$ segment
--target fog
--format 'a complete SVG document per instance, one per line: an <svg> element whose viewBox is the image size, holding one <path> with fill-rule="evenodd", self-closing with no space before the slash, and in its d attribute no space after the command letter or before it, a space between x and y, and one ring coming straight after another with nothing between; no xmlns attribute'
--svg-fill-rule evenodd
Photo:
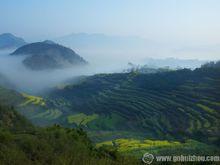
<svg viewBox="0 0 220 165"><path fill-rule="evenodd" d="M16 85L16 90L17 90L21 92L26 92L32 94L38 94L42 92L46 89L54 87L63 82L71 78L77 77L83 75L91 75L99 73L108 73L119 72L125 68L127 63L128 62L120 63L109 63L109 65L105 65L100 63L97 65L89 64L88 66L84 67L78 67L62 69L50 70L38 71L34 71L27 68L22 64L23 59L24 61L25 56L11 56L9 53L13 51L3 51L5 52L0 52L0 74L4 75L15 87Z"/></svg>
<svg viewBox="0 0 220 165"><path fill-rule="evenodd" d="M109 63L124 63L128 61L134 63L143 64L143 62L146 62L146 58L151 58L162 59L171 57L176 59L187 60L195 59L204 60L218 60L219 58L220 49L219 44L206 44L200 45L199 43L177 42L164 42L136 36L130 36L110 35L99 33L74 33L57 38L51 39L51 40L62 45L69 47L78 53L93 64L102 64L109 65ZM181 64L181 61L174 61L178 65L182 67L189 66ZM168 64L170 65L170 61Z"/></svg>
<svg viewBox="0 0 220 165"><path fill-rule="evenodd" d="M0 51L0 74L4 75L9 81L11 84L17 88L15 89L21 92L26 92L32 94L39 94L46 90L54 87L63 83L69 79L73 79L79 76L87 76L96 74L101 73L112 73L121 72L125 70L129 67L128 64L130 62L137 65L144 65L146 64L151 67L159 67L170 66L171 68L180 67L195 68L200 66L205 61L193 60L182 60L173 58L165 59L155 59L147 58L143 59L137 58L134 54L133 59L123 56L124 53L118 54L114 59L112 54L97 53L91 52L87 54L86 58L85 58L85 52L80 52L79 54L89 62L88 66L52 70L34 71L25 67L22 62L26 56L13 56L9 54L15 50L7 50L5 51ZM87 58L89 56L91 58Z"/></svg>

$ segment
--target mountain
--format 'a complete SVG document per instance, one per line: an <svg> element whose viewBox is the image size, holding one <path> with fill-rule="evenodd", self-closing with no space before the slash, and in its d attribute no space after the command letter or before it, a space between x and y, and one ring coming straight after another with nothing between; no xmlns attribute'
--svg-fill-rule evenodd
<svg viewBox="0 0 220 165"><path fill-rule="evenodd" d="M67 147L76 148L78 143L86 148L88 148L78 140L82 138L86 145L88 141L75 134L79 128L85 130L79 134L85 136L83 132L87 131L88 135L96 145L99 151L91 154L99 154L100 150L112 158L118 151L122 154L136 156L139 160L144 153L149 152L155 155L166 154L172 155L181 154L215 155L219 152L220 138L219 140L220 130L220 106L219 102L220 98L220 88L219 84L220 78L220 70L219 63L209 63L195 70L185 69L144 74L135 70L129 73L102 74L80 78L72 84L70 79L67 85L60 88L56 88L41 97L37 96L33 96L2 88L0 88L0 105L13 105L17 111L24 115L35 124L42 126L51 125L55 123L66 127L65 129L60 126L42 128L35 131L22 130L22 135L17 135L22 138L16 138L16 142L12 140L7 143L3 143L9 148L14 148L13 144L17 144L16 149L24 155L28 153L30 159L36 161L46 161L42 155L50 155L54 159L55 146L65 154L75 154L75 152ZM46 145L46 149L36 149L33 143L37 146ZM78 161L74 159L69 160L69 155L61 160ZM89 147L93 151L97 151L97 148ZM87 152L80 147L78 151ZM23 145L27 143L31 145L25 146L25 151ZM38 153L42 156L36 160ZM5 153L1 149L0 147L0 153ZM15 156L8 152L9 156ZM77 142L72 144L71 140ZM7 121L8 117L3 117ZM12 125L10 121L6 123ZM45 140L43 143L41 136ZM48 151L47 148L53 149ZM37 164L45 164L41 162Z"/></svg>
<svg viewBox="0 0 220 165"><path fill-rule="evenodd" d="M17 48L26 44L26 41L25 43L24 39L17 37L9 33L3 33L5 34L1 34L0 37L0 50L3 49L10 49Z"/></svg>
<svg viewBox="0 0 220 165"><path fill-rule="evenodd" d="M182 60L174 59L169 59L169 57L175 57L183 59L189 59L193 57L197 59L207 59L207 57L211 57L208 59L216 59L216 58L220 52L219 45L203 45L199 46L188 43L169 42L153 40L153 39L144 38L144 36L129 36L111 35L99 33L74 33L68 35L62 36L58 38L52 39L56 42L62 44L80 52L87 59L93 63L99 63L96 61L102 61L102 63L106 62L107 65L110 60L113 64L120 61L120 65L123 61L125 65L128 62L147 64L148 61L155 65L155 61L145 58L152 58L150 57L159 58L164 58L163 61L156 62L156 64L162 64L162 66L156 66L161 67L169 65L172 67L186 67L195 68L200 66L206 60L185 60L181 63ZM126 58L129 61L125 61Z"/></svg>
<svg viewBox="0 0 220 165"><path fill-rule="evenodd" d="M49 98L58 105L63 114L55 120L69 127L81 125L90 131L95 132L93 136L99 140L123 137L136 137L173 140L174 139L181 141L185 139L195 139L204 142L217 143L220 132L220 111L219 113L220 106L219 102L220 98L220 87L218 82L220 81L220 69L211 67L203 67L195 70L183 69L175 71L161 72L153 74L144 74L136 72L112 74L102 74L84 78L81 82L57 89L49 94ZM102 136L100 135L96 136L97 132L102 132Z"/></svg>
<svg viewBox="0 0 220 165"><path fill-rule="evenodd" d="M99 60L103 63L109 64L109 60L113 63L119 63L125 62L126 65L125 59L137 60L137 55L143 57L153 54L159 50L163 51L163 46L155 41L135 36L126 36L112 35L108 35L100 33L74 33L72 34L71 34L54 39L56 42L67 46L72 48L77 51L81 52L81 54L94 64L95 63L99 64Z"/></svg>
<svg viewBox="0 0 220 165"><path fill-rule="evenodd" d="M78 48L101 48L102 47L107 48L105 47L112 48L125 48L139 46L139 47L146 46L151 46L155 43L154 42L140 37L132 36L124 36L108 35L100 33L94 33L90 34L86 33L75 33L68 35L56 39L54 40L58 42L70 46L74 46Z"/></svg>
<svg viewBox="0 0 220 165"><path fill-rule="evenodd" d="M38 42L25 45L19 48L12 53L12 55L26 55L27 57L23 60L23 64L27 67L33 70L37 70L54 69L69 67L80 66L86 65L87 63L86 61L72 50L71 49L55 43L47 40L43 42Z"/></svg>
<svg viewBox="0 0 220 165"><path fill-rule="evenodd" d="M44 41L43 42L43 43L52 44L56 44L56 43L50 40L46 40Z"/></svg>

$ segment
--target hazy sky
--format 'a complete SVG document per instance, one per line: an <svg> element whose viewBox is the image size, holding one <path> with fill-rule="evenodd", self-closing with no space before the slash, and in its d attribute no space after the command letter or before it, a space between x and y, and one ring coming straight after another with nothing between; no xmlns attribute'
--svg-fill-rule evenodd
<svg viewBox="0 0 220 165"><path fill-rule="evenodd" d="M203 44L220 44L220 0L16 0L0 0L0 33L6 32L10 32L28 39L33 39L50 38L65 35L71 33L83 32L92 33L102 33L120 35L133 35L163 41L176 42L176 41L185 43L188 42Z"/></svg>

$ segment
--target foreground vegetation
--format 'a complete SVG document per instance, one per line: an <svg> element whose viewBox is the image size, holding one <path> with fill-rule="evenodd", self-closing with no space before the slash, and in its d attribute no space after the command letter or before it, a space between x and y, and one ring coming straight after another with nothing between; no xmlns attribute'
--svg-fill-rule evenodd
<svg viewBox="0 0 220 165"><path fill-rule="evenodd" d="M101 165L134 164L138 164L138 161L132 158L128 157L123 157L118 154L115 150L97 149L93 146L86 134L83 130L79 129L71 129L63 128L57 125L45 128L39 128L35 127L11 108L0 106L0 164L4 165L8 164L12 165L29 164L49 164L53 165L57 164L74 165Z"/></svg>

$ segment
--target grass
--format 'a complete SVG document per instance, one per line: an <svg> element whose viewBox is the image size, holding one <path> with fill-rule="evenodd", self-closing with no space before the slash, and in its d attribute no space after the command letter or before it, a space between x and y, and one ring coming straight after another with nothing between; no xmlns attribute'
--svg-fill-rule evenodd
<svg viewBox="0 0 220 165"><path fill-rule="evenodd" d="M71 115L67 117L68 123L72 124L73 123L74 123L79 126L79 125L83 125L86 126L87 124L88 123L98 118L98 115L97 114L87 115L83 113L78 113L80 114L72 115Z"/></svg>
<svg viewBox="0 0 220 165"><path fill-rule="evenodd" d="M115 139L117 140L103 142L96 145L98 147L100 147L104 145L109 145L117 147L119 152L125 153L133 151L139 149L137 150L147 149L151 149L153 147L173 147L179 145L181 145L181 143L176 141L158 140L146 140L128 139Z"/></svg>
<svg viewBox="0 0 220 165"><path fill-rule="evenodd" d="M107 115L109 116L99 115L99 119L98 117L97 120L95 120L89 123L88 126L90 128L94 130L100 130L100 128L104 127L104 128L108 127L108 129L113 130L114 130L114 128L118 126L119 128L121 124L122 125L125 120L119 115L115 113L111 113L113 114Z"/></svg>
<svg viewBox="0 0 220 165"><path fill-rule="evenodd" d="M198 104L196 105L205 111L210 112L208 113L212 113L216 111L212 109L207 106L200 104Z"/></svg>
<svg viewBox="0 0 220 165"><path fill-rule="evenodd" d="M47 110L46 110L40 113L35 114L37 115L33 115L33 117L31 118L36 120L38 118L47 120L51 120L56 119L62 115L62 112L60 110L56 109L49 109Z"/></svg>
<svg viewBox="0 0 220 165"><path fill-rule="evenodd" d="M188 139L187 141L183 142L176 141L158 140L151 140L147 139L143 140L133 139L115 139L115 140L98 143L96 145L97 148L106 147L108 146L115 147L119 153L126 155L132 155L138 157L136 158L141 158L142 155L147 152L156 155L165 155L192 154L204 154L208 155L209 154L217 153L219 152L219 148L199 142L195 140Z"/></svg>
<svg viewBox="0 0 220 165"><path fill-rule="evenodd" d="M207 100L203 99L205 100L202 100L203 102L211 104L211 105L220 106L220 102L215 102Z"/></svg>
<svg viewBox="0 0 220 165"><path fill-rule="evenodd" d="M31 104L43 106L47 105L46 104L43 98L35 96L30 95L23 93L22 92L22 96L27 100L23 103L19 105L21 106L25 106Z"/></svg>

